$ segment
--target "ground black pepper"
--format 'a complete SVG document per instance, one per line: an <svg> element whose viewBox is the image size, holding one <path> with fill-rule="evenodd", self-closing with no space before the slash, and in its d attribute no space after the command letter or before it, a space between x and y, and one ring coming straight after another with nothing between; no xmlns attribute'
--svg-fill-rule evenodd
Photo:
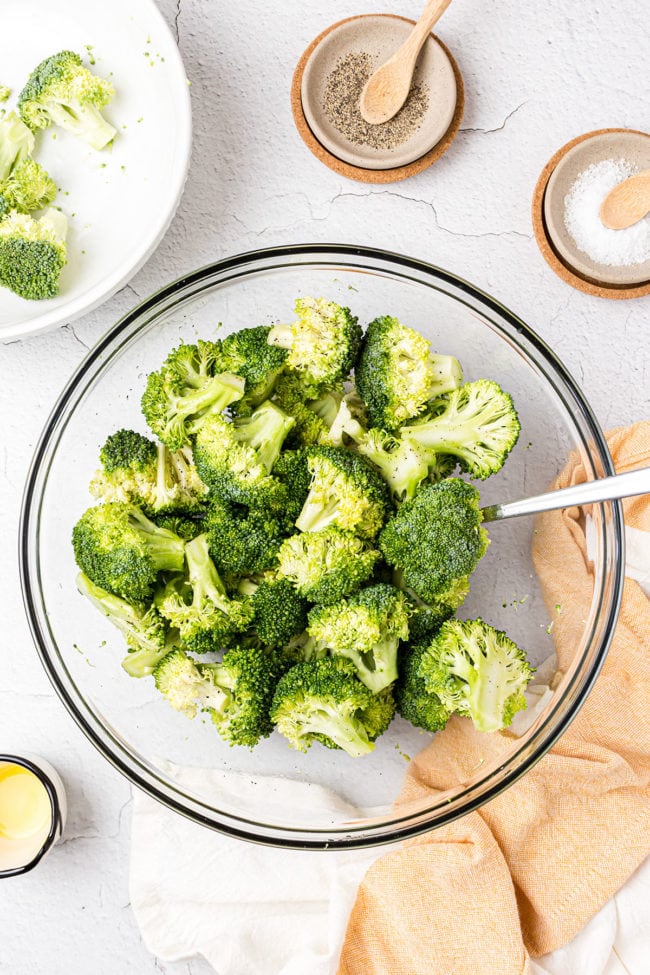
<svg viewBox="0 0 650 975"><path fill-rule="evenodd" d="M371 125L364 120L359 109L360 98L363 88L375 69L371 56L365 52L346 54L339 59L327 78L323 101L323 108L330 123L352 143L381 150L391 150L407 141L420 126L428 108L429 95L428 86L414 85L402 109L390 120L379 125Z"/></svg>

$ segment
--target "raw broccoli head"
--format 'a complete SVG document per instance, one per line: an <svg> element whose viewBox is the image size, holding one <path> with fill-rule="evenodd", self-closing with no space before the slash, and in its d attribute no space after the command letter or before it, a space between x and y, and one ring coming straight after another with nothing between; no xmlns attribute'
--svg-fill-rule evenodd
<svg viewBox="0 0 650 975"><path fill-rule="evenodd" d="M154 524L136 506L117 502L110 502L87 510L74 527L72 539L76 561L81 570L98 586L132 602L149 602L160 571L181 573L184 563L184 543L178 536Z"/></svg>
<svg viewBox="0 0 650 975"><path fill-rule="evenodd" d="M219 414L228 406L241 398L244 390L244 380L230 373L216 373L221 349L218 343L200 341L196 344L182 344L170 353L160 370L149 375L146 388L141 401L143 413L151 429L170 450L176 450L189 444L191 436L197 432L208 417Z"/></svg>
<svg viewBox="0 0 650 975"><path fill-rule="evenodd" d="M470 718L479 732L493 732L509 726L515 714L526 707L525 690L534 673L523 651L501 631L495 629L480 619L464 621L453 619L444 623L437 634L422 653L417 673L424 682L427 691L437 695L446 707Z"/></svg>
<svg viewBox="0 0 650 975"><path fill-rule="evenodd" d="M358 451L372 462L389 486L394 500L398 503L413 498L419 486L429 475L429 454L417 442L406 437L399 439L383 429L370 429L357 446Z"/></svg>
<svg viewBox="0 0 650 975"><path fill-rule="evenodd" d="M324 419L310 407L316 402L312 387L306 387L300 374L292 370L288 370L279 378L274 391L273 400L285 413L293 418L294 424L287 438L287 444L293 448L301 448L326 441L328 436L328 427Z"/></svg>
<svg viewBox="0 0 650 975"><path fill-rule="evenodd" d="M33 134L16 113L12 111L0 120L0 183L4 182L21 162L31 156L35 142Z"/></svg>
<svg viewBox="0 0 650 975"><path fill-rule="evenodd" d="M389 691L376 696L357 679L354 665L349 661L339 657L301 662L290 668L277 685L271 709L271 720L293 748L305 752L316 739L330 748L342 748L353 758L373 751L375 739L386 730L394 712L394 703Z"/></svg>
<svg viewBox="0 0 650 975"><path fill-rule="evenodd" d="M253 611L249 601L230 599L209 553L207 535L203 534L184 544L187 567L185 576L170 580L158 602L158 609L179 631L183 643L191 650L199 653L218 650L232 643L233 636L244 631L252 619Z"/></svg>
<svg viewBox="0 0 650 975"><path fill-rule="evenodd" d="M251 598L254 614L253 624L257 635L262 644L269 647L281 647L287 644L305 629L307 622L307 602L296 590L288 579L271 577L262 580L256 588Z"/></svg>
<svg viewBox="0 0 650 975"><path fill-rule="evenodd" d="M152 519L159 527L164 528L176 534L184 541L190 541L206 531L207 508L200 508L195 511L192 516L170 512L153 513Z"/></svg>
<svg viewBox="0 0 650 975"><path fill-rule="evenodd" d="M31 74L18 99L18 109L23 122L32 129L42 129L54 124L70 131L96 149L102 149L115 138L116 131L103 117L100 110L110 102L115 91L111 83L94 75L83 65L80 56L70 51L63 51L42 61Z"/></svg>
<svg viewBox="0 0 650 975"><path fill-rule="evenodd" d="M454 709L449 709L436 694L428 690L424 680L419 673L420 662L428 649L428 641L414 643L401 649L399 663L399 678L394 689L394 695L397 712L407 721L430 732L439 731L445 726Z"/></svg>
<svg viewBox="0 0 650 975"><path fill-rule="evenodd" d="M27 157L19 162L12 170L5 180L0 181L0 216L11 209L26 213L46 207L55 199L57 187L44 168L31 158Z"/></svg>
<svg viewBox="0 0 650 975"><path fill-rule="evenodd" d="M440 603L430 605L422 601L412 592L407 592L408 599L409 627L409 640L413 643L419 643L432 637L439 629L442 624L453 615L456 607Z"/></svg>
<svg viewBox="0 0 650 975"><path fill-rule="evenodd" d="M281 482L284 488L282 519L288 533L295 530L295 523L303 507L308 496L312 477L309 467L309 453L308 449L283 451L274 465L273 473Z"/></svg>
<svg viewBox="0 0 650 975"><path fill-rule="evenodd" d="M370 323L365 334L355 372L357 390L365 403L372 426L394 431L407 420L421 413L428 401L459 386L462 381L461 366L454 357L431 354L429 341L416 331L407 327L391 316L381 316Z"/></svg>
<svg viewBox="0 0 650 975"><path fill-rule="evenodd" d="M378 551L367 548L363 541L351 532L342 530L333 525L320 531L298 533L284 540L278 554L278 572L294 584L299 593L311 602L329 604L334 603L353 592L370 577L379 555Z"/></svg>
<svg viewBox="0 0 650 975"><path fill-rule="evenodd" d="M277 554L283 539L281 517L260 509L247 509L213 497L207 511L205 525L212 557L219 570L235 575L256 574L273 568L277 561Z"/></svg>
<svg viewBox="0 0 650 975"><path fill-rule="evenodd" d="M39 300L53 297L58 293L60 274L66 262L66 246L67 220L58 210L48 209L39 219L13 211L0 220L0 285L29 300Z"/></svg>
<svg viewBox="0 0 650 975"><path fill-rule="evenodd" d="M312 388L316 397L326 388L334 387L347 377L356 359L360 346L362 334L357 318L351 315L350 310L321 298L307 297L296 301L295 308L297 319L292 325L277 325L271 329L268 339L270 344L290 350L287 361L289 367L301 373L304 383Z"/></svg>
<svg viewBox="0 0 650 975"><path fill-rule="evenodd" d="M433 456L437 454L453 455L459 462L462 470L477 478L484 479L500 470L508 455L516 443L520 432L520 423L511 397L497 383L490 380L478 380L466 384L431 403L429 417L402 428L401 434L415 440Z"/></svg>
<svg viewBox="0 0 650 975"><path fill-rule="evenodd" d="M479 506L479 494L473 486L457 478L449 478L436 484L425 484L411 501L404 502L380 534L379 546L387 562L401 572L404 586L412 591L423 601L435 607L442 605L456 608L466 596L469 586L469 576L487 549L488 541L487 532L481 527L482 515Z"/></svg>
<svg viewBox="0 0 650 975"><path fill-rule="evenodd" d="M234 406L234 412L241 414L247 413L271 396L276 383L284 368L288 354L286 350L268 344L269 327L260 326L241 330L231 334L223 340L220 363L222 371L233 373L244 378L245 382L244 397Z"/></svg>
<svg viewBox="0 0 650 975"><path fill-rule="evenodd" d="M310 611L307 631L319 650L324 649L334 654L349 658L355 666L359 678L373 693L378 693L395 681L398 675L397 664L399 642L408 639L408 609L405 595L393 586L385 584L378 584L362 590L348 599L330 606L319 606Z"/></svg>
<svg viewBox="0 0 650 975"><path fill-rule="evenodd" d="M366 538L373 538L382 526L390 506L390 493L384 481L366 459L344 448L322 446L309 449L308 464L312 477L310 491L296 524L300 531L319 531L333 524Z"/></svg>

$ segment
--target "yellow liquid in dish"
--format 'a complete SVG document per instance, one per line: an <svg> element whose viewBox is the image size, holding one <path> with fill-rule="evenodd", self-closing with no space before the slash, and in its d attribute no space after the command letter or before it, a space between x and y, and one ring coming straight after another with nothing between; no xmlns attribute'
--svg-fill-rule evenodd
<svg viewBox="0 0 650 975"><path fill-rule="evenodd" d="M0 837L9 840L23 840L43 832L47 835L51 823L52 809L49 796L42 782L34 773L20 765L8 764L0 766Z"/></svg>

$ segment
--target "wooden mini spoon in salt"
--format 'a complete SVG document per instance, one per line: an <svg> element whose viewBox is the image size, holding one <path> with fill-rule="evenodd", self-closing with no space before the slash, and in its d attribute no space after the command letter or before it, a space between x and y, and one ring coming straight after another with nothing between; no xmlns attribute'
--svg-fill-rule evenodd
<svg viewBox="0 0 650 975"><path fill-rule="evenodd" d="M626 229L641 220L650 210L650 168L628 178L614 187L606 196L600 208L600 218L605 227L614 230Z"/></svg>
<svg viewBox="0 0 650 975"><path fill-rule="evenodd" d="M360 102L360 112L365 121L374 125L382 124L394 117L404 104L409 93L418 55L432 28L450 4L452 0L428 0L420 18L407 39L392 57L373 73L362 91Z"/></svg>

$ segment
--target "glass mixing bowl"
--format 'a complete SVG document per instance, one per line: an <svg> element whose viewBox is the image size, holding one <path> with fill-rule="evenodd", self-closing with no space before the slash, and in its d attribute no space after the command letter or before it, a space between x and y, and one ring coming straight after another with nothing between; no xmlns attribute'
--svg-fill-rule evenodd
<svg viewBox="0 0 650 975"><path fill-rule="evenodd" d="M254 841L288 847L335 848L385 843L429 830L484 804L524 774L547 750L578 712L601 666L615 626L622 585L621 509L617 502L593 507L597 541L591 606L571 665L542 714L494 768L486 764L468 781L414 804L394 806L406 770L405 757L418 753L431 737L397 717L372 754L356 760L314 744L307 754L295 753L277 733L251 751L223 744L208 719L189 720L172 710L148 679L132 680L119 666L124 650L121 636L77 591L70 537L73 524L91 501L86 487L98 463L98 450L108 433L124 425L147 432L138 406L146 378L175 343L290 318L297 295L322 295L349 306L364 324L380 314L392 313L430 338L435 349L454 354L462 361L466 378L492 377L514 396L522 422L521 439L501 473L480 485L483 504L541 493L575 451L591 478L614 473L600 427L571 376L538 336L503 306L456 276L413 259L352 246L304 245L259 251L224 260L184 277L149 298L118 322L86 357L62 393L39 442L26 486L21 529L21 568L25 602L33 634L45 668L64 704L99 751L137 786L176 811L204 825ZM476 571L462 616L481 615L525 647L533 664L542 661L554 650L548 617L530 558L533 521L524 517L492 527L493 543Z"/></svg>

